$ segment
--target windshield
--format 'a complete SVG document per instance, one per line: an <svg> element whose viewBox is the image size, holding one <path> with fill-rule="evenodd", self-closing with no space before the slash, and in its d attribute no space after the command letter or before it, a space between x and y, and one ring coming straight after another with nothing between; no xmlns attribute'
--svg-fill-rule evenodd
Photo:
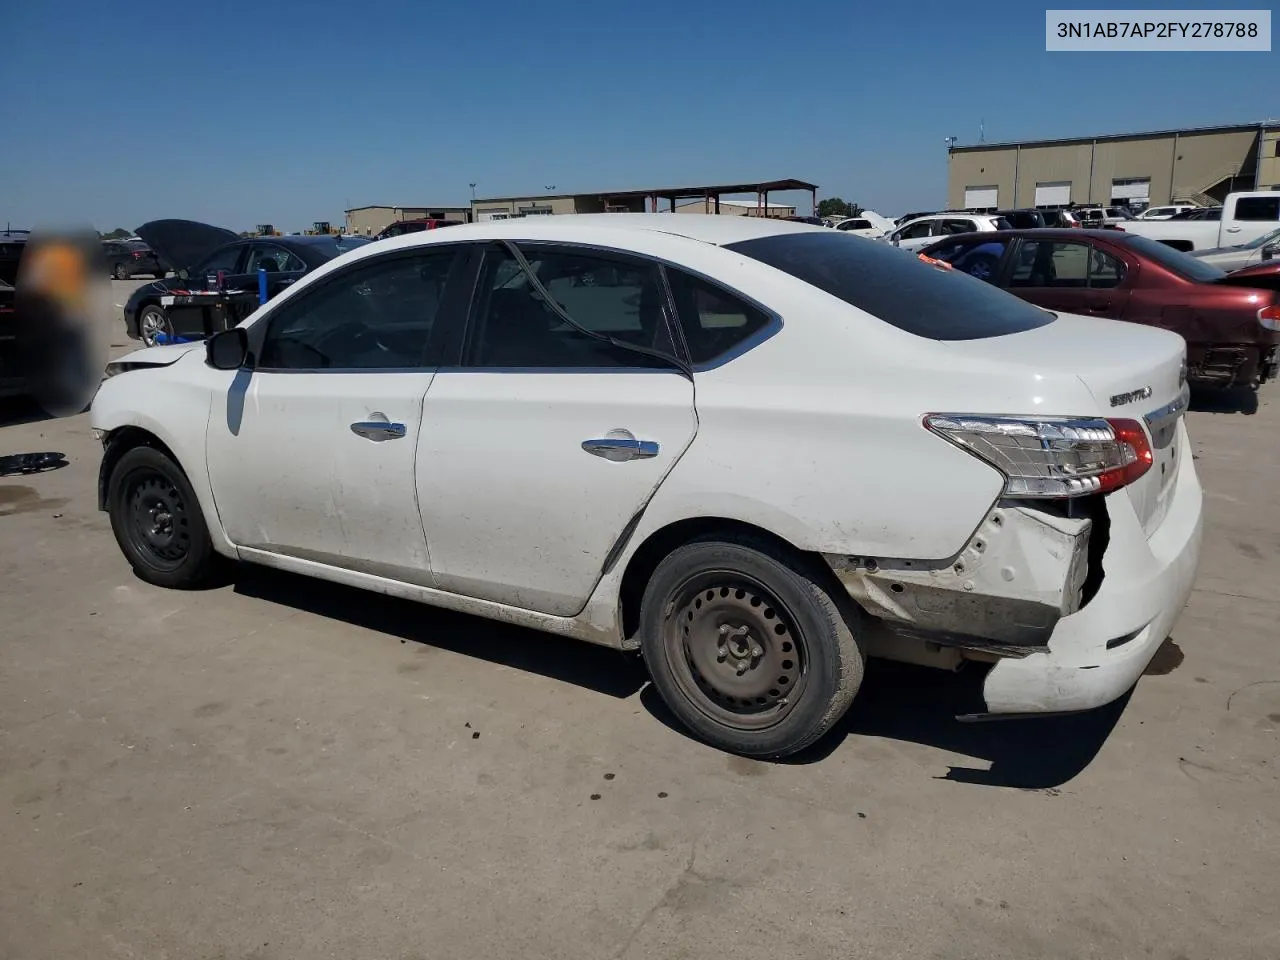
<svg viewBox="0 0 1280 960"><path fill-rule="evenodd" d="M1280 243L1280 227L1248 243L1241 245L1246 249L1257 249L1268 244L1275 243Z"/></svg>
<svg viewBox="0 0 1280 960"><path fill-rule="evenodd" d="M1202 259L1194 257L1170 247L1163 243L1133 234L1126 234L1123 241L1140 254L1173 271L1189 279L1201 282L1214 282L1226 276L1225 272Z"/></svg>
<svg viewBox="0 0 1280 960"><path fill-rule="evenodd" d="M923 263L918 258L890 245L856 241L828 232L778 235L739 242L726 247L791 275L906 332L935 340L972 340L1021 332L1053 323L1054 315L959 271Z"/></svg>

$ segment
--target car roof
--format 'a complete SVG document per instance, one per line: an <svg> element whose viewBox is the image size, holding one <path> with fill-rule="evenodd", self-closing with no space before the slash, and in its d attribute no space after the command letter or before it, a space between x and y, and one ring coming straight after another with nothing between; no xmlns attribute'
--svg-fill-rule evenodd
<svg viewBox="0 0 1280 960"><path fill-rule="evenodd" d="M600 213L541 216L485 221L451 227L446 231L424 231L378 242L400 246L492 239L571 240L576 232L584 229L617 231L621 233L662 233L720 246L747 240L792 233L827 232L829 228L800 222L753 217L706 214L640 213Z"/></svg>
<svg viewBox="0 0 1280 960"><path fill-rule="evenodd" d="M943 242L969 236L981 239L983 243L995 242L1003 237L1031 237L1058 240L1079 240L1083 238L1091 238L1107 240L1114 242L1123 242L1125 238L1137 234L1127 234L1117 230L1046 227L1044 228L1020 228L956 235L949 238L940 238Z"/></svg>

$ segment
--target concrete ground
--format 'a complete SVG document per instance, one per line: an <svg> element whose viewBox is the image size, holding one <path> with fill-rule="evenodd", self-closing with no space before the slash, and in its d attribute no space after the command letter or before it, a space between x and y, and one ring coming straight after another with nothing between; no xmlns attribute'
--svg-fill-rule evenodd
<svg viewBox="0 0 1280 960"><path fill-rule="evenodd" d="M972 705L977 678L874 663L855 707L833 735L797 763L767 764L730 757L696 743L674 728L636 665L609 651L281 574L244 569L230 586L185 594L141 584L123 561L93 494L99 453L83 416L48 422L5 405L0 454L60 450L70 466L50 473L0 478L0 957L355 958L493 957L972 958L1268 958L1280 956L1276 903L1280 863L1280 504L1280 392L1272 385L1255 412L1231 402L1206 402L1189 418L1207 495L1208 529L1198 586L1174 634L1130 697L1113 708L1070 719L964 726L951 718Z"/></svg>

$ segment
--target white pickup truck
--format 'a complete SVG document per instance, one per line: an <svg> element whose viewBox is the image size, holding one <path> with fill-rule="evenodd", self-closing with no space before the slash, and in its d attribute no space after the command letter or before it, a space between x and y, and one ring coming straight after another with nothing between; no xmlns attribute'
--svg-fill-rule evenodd
<svg viewBox="0 0 1280 960"><path fill-rule="evenodd" d="M1125 231L1159 241L1179 250L1188 251L1234 246L1247 243L1280 227L1280 191L1231 192L1225 199L1220 220L1162 220L1156 221L1136 220L1126 221L1122 227Z"/></svg>

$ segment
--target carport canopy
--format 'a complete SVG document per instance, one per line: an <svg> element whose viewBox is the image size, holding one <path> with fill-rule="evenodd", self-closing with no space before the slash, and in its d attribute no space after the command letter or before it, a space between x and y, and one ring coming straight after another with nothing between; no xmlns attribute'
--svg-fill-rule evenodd
<svg viewBox="0 0 1280 960"><path fill-rule="evenodd" d="M782 179L769 181L659 188L612 192L602 195L607 205L616 201L644 199L650 212L658 212L659 200L666 200L673 211L680 200L705 200L713 203L715 212L720 213L720 196L755 193L759 215L765 215L769 207L769 193L774 192L803 190L811 193L812 209L815 216L817 210L816 195L817 185L797 179Z"/></svg>

